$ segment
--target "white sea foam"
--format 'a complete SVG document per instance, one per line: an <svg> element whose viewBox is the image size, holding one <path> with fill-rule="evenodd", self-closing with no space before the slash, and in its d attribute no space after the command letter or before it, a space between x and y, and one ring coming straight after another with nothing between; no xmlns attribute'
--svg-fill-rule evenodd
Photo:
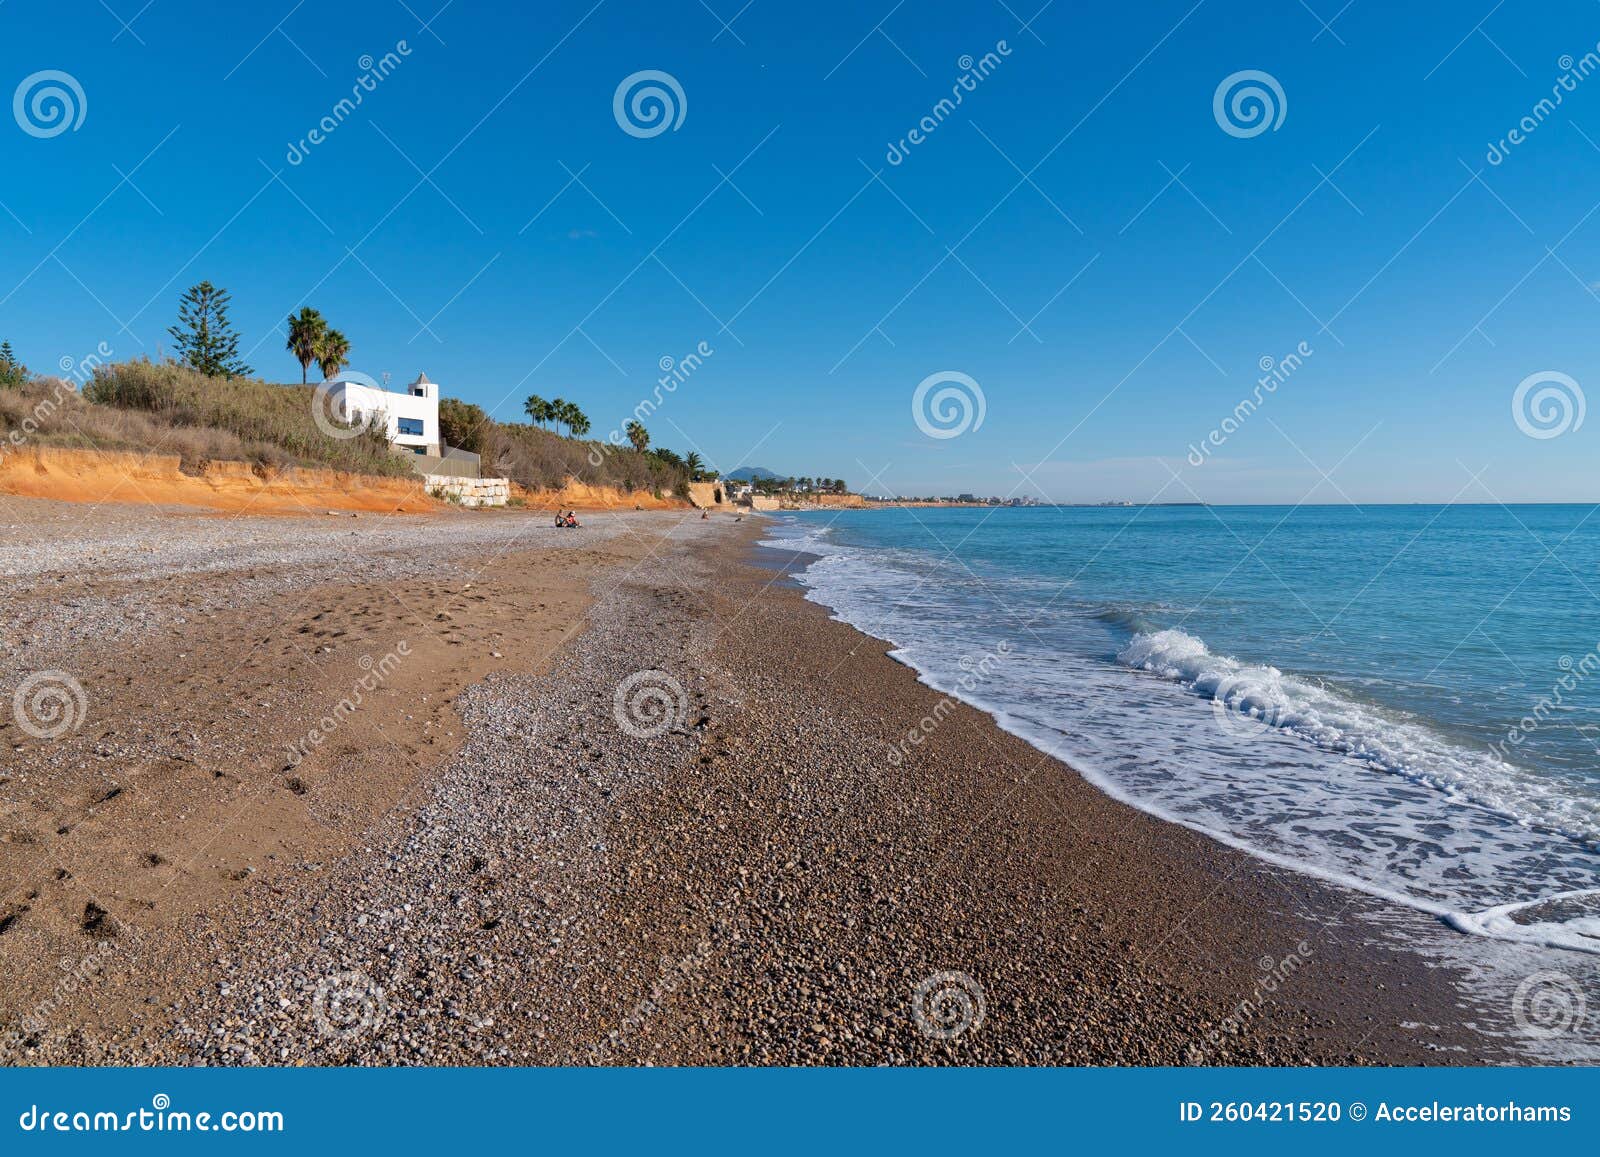
<svg viewBox="0 0 1600 1157"><path fill-rule="evenodd" d="M1318 679L1214 654L1201 639L1178 629L1156 630L1136 612L1049 602L1036 614L1016 616L997 603L990 583L922 552L850 547L824 526L780 523L768 545L815 554L819 559L799 576L809 598L831 607L837 617L896 646L891 655L918 671L923 681L991 713L1004 728L1073 766L1108 794L1269 861L1429 913L1459 931L1506 941L1600 953L1600 860L1592 847L1600 832L1600 802L1448 735L1427 722ZM1002 627L1013 640L1012 654L977 693L962 693L960 659L989 648Z"/></svg>
<svg viewBox="0 0 1600 1157"><path fill-rule="evenodd" d="M1574 840L1600 840L1600 801L1561 791L1559 782L1501 760L1494 753L1450 741L1426 725L1402 717L1311 679L1287 675L1273 666L1247 664L1211 652L1201 640L1181 630L1169 629L1138 634L1117 653L1122 664L1174 680L1211 701L1218 710L1282 729L1332 753L1356 758L1445 794L1453 803L1469 802L1497 812L1518 823L1541 826Z"/></svg>

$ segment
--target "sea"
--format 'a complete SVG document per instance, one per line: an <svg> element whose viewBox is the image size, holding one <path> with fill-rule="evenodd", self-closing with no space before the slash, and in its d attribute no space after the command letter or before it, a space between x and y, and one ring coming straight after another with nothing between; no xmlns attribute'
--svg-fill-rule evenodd
<svg viewBox="0 0 1600 1157"><path fill-rule="evenodd" d="M782 514L771 521L767 546L802 554L795 581L838 618L883 641L929 685L991 714L1002 727L1064 762L1110 795L1271 862L1420 911L1461 937L1521 944L1558 958L1600 953L1600 507L1567 505L1195 506L891 508ZM913 758L916 741L907 734L885 758Z"/></svg>

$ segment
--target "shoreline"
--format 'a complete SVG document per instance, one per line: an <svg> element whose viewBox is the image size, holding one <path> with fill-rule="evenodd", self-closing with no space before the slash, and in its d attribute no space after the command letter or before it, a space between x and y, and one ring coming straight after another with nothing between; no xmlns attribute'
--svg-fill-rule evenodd
<svg viewBox="0 0 1600 1157"><path fill-rule="evenodd" d="M93 953L93 976L60 1000L17 1063L428 1064L1118 1064L1469 1063L1512 1059L1500 1041L1471 1027L1452 970L1400 945L1374 906L1121 804L966 704L954 703L755 559L762 523L632 514L604 540L551 535L534 550L499 549L466 590L455 568L494 545L466 543L416 563L446 584L395 616L409 627L448 613L443 665L417 665L411 695L449 704L441 735L401 782L378 760L334 750L297 793L278 779L258 789L274 848L235 846L220 886L162 888L150 917L128 895L103 901L118 932L101 941L68 923L41 929L41 901L0 939L7 963L50 933L43 960ZM237 661L251 615L303 591L292 585L212 618L213 670ZM224 712L199 731L244 767L275 750ZM316 596L304 619L337 643L374 604ZM7 977L3 1020L51 998L49 971ZM149 776L125 785L118 806L171 823ZM892 737L932 715L941 725L897 766L882 757ZM152 734L82 736L141 760L163 741ZM183 579L171 599L186 613L208 581L236 590L243 574ZM181 668L193 628L139 643ZM374 695L367 723L381 730L413 713ZM79 851L78 874L108 856L104 835ZM301 689L315 715L343 677ZM570 593L553 616L535 604L559 581ZM147 721L135 701L111 731ZM383 528L357 524L355 550ZM667 726L657 732L650 704L667 708Z"/></svg>
<svg viewBox="0 0 1600 1157"><path fill-rule="evenodd" d="M1466 1023L1472 1031L1454 1034L1499 1063L1594 1063L1598 1054L1577 1027L1547 1031L1541 1027L1533 1007L1544 987L1557 1008L1576 1007L1570 1018L1581 1024L1585 990L1594 993L1600 983L1600 964L1593 950L1564 942L1485 931L1445 903L1434 903L1256 847L1226 831L1208 828L1141 799L1105 772L1077 766L1072 756L1055 751L1046 726L1016 717L972 690L982 683L982 665L970 669L965 658L956 684L918 666L900 643L872 634L851 622L796 577L823 556L776 541L760 543L758 564L781 570L797 595L838 623L874 642L892 662L929 690L979 712L995 727L1116 804L1217 845L1223 853L1244 857L1263 873L1287 873L1320 892L1316 908L1353 924L1351 931L1373 938L1375 951L1410 953L1428 969L1441 969L1455 976L1458 1010L1441 1018L1439 1024ZM1377 990L1386 988L1376 970L1373 982Z"/></svg>
<svg viewBox="0 0 1600 1157"><path fill-rule="evenodd" d="M791 576L819 556L773 546L755 545L756 565L779 571L796 615L812 614L853 640L846 651L858 662L890 668L880 689L899 680L913 687L898 689L903 697L932 707L919 716L904 714L902 718L925 719L943 703L954 701L960 713L976 716L975 729L990 729L1066 779L1065 794L1091 793L1100 805L1096 810L1122 827L1141 854L1180 862L1179 876L1216 881L1203 903L1214 909L1230 909L1225 919L1252 926L1257 943L1283 943L1282 928L1307 930L1313 950L1303 962L1307 973L1326 973L1295 992L1272 1000L1289 1021L1324 1024L1331 1040L1371 1050L1362 1063L1508 1063L1517 1055L1501 1025L1479 1031L1496 1019L1491 1008L1463 1015L1458 973L1432 953L1416 950L1405 942L1462 936L1418 910L1268 859L1138 805L1007 728L987 710L933 684L915 666L890 654L897 645L870 635L838 618L828 604L807 599L804 586ZM1258 960L1235 942L1233 984ZM1331 944L1321 924L1360 942ZM1241 991L1240 1008L1248 1005L1262 975ZM1328 1054L1306 1050L1297 1064ZM817 623L807 633L825 630Z"/></svg>

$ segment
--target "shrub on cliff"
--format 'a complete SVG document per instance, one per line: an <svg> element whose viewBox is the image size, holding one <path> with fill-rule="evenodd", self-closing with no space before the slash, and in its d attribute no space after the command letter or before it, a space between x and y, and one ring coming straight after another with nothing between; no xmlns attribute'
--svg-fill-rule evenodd
<svg viewBox="0 0 1600 1157"><path fill-rule="evenodd" d="M158 434L138 450L157 451L180 442L193 445L195 438L178 439L176 431L230 435L240 446L239 458L265 464L289 464L387 476L409 476L411 464L391 451L381 430L351 430L348 437L331 437L314 420L314 389L303 385L274 385L253 378L216 378L177 363L140 360L98 366L83 391L83 399L95 407L147 414Z"/></svg>

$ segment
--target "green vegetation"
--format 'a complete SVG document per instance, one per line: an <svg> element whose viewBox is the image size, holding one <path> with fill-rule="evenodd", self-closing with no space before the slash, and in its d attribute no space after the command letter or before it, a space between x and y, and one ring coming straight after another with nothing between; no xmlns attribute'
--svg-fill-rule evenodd
<svg viewBox="0 0 1600 1157"><path fill-rule="evenodd" d="M642 453L630 447L613 447L601 443L564 437L531 424L499 423L486 418L477 431L485 474L501 475L529 489L556 489L570 479L596 486L613 486L630 493L636 490L684 492L688 481L687 471L651 453Z"/></svg>
<svg viewBox="0 0 1600 1157"><path fill-rule="evenodd" d="M198 444L206 458L229 456L268 465L298 465L388 476L403 476L411 473L408 461L392 453L381 430L364 429L348 438L329 437L313 421L313 390L310 386L276 385L250 378L236 377L223 381L176 362L158 363L144 359L97 367L80 401L109 410L131 411L149 415L161 430L186 430L204 436ZM146 441L106 448L152 450L171 443L160 433ZM217 441L228 443L229 453L212 453ZM189 452L179 447L189 465Z"/></svg>
<svg viewBox="0 0 1600 1157"><path fill-rule="evenodd" d="M286 348L296 359L302 367L302 384L307 384L309 367L318 360L320 346L327 329L326 323L319 311L306 305L297 315L291 314L287 322L288 335Z"/></svg>
<svg viewBox="0 0 1600 1157"><path fill-rule="evenodd" d="M325 379L332 379L348 364L352 345L342 332L329 328L322 314L312 307L304 306L298 313L288 316L286 348L302 366L302 384L306 384L310 366L317 363Z"/></svg>
<svg viewBox="0 0 1600 1157"><path fill-rule="evenodd" d="M325 380L334 378L348 363L351 345L347 338L338 330L329 330L323 337L318 347L318 361Z"/></svg>
<svg viewBox="0 0 1600 1157"><path fill-rule="evenodd" d="M210 377L248 377L254 372L238 358L238 338L228 319L230 296L226 290L215 287L208 281L202 281L188 290L181 299L178 324L168 329L178 349L178 361Z"/></svg>
<svg viewBox="0 0 1600 1157"><path fill-rule="evenodd" d="M30 378L29 371L16 356L9 341L0 342L0 388L17 388L25 384Z"/></svg>
<svg viewBox="0 0 1600 1157"><path fill-rule="evenodd" d="M439 403L440 436L446 445L482 455L486 442L485 434L492 421L481 407L452 398L442 397Z"/></svg>
<svg viewBox="0 0 1600 1157"><path fill-rule="evenodd" d="M766 495L788 495L805 493L814 494L845 494L849 492L845 479L835 479L806 477L796 478L791 476L787 478L757 478L750 480L754 493Z"/></svg>
<svg viewBox="0 0 1600 1157"><path fill-rule="evenodd" d="M591 422L577 405L559 398L548 401L537 395L532 395L526 400L524 411L532 421L542 427L552 424L566 427L571 436L581 437L591 429Z"/></svg>

